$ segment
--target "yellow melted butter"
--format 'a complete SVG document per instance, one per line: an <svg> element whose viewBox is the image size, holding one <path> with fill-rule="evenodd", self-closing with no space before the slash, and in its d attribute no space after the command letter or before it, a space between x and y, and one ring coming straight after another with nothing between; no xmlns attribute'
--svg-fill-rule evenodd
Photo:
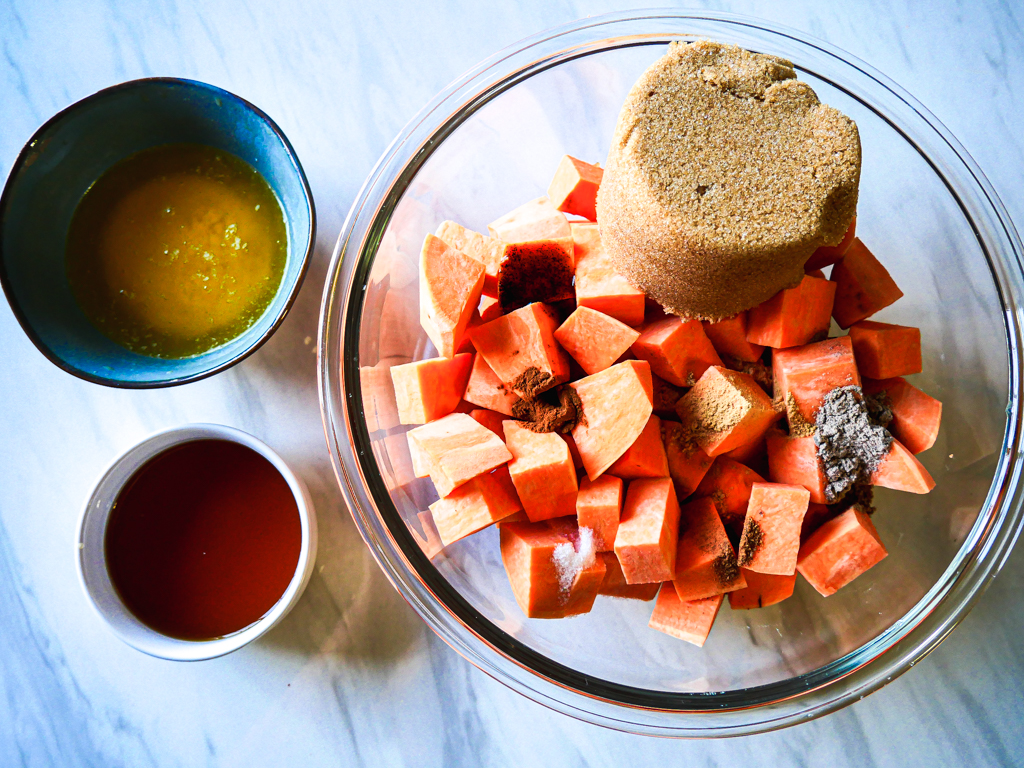
<svg viewBox="0 0 1024 768"><path fill-rule="evenodd" d="M287 257L287 233L282 209L270 186L252 166L230 153L203 145L169 144L138 152L114 165L91 186L77 206L69 228L66 249L66 268L71 289L88 319L109 338L135 352L159 358L180 358L200 354L234 339L252 325L269 306L281 282Z"/></svg>

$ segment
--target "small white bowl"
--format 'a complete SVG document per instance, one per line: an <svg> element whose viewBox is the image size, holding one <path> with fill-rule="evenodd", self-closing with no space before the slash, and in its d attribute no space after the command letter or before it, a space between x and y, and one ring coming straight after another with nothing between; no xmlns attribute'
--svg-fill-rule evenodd
<svg viewBox="0 0 1024 768"><path fill-rule="evenodd" d="M214 658L234 651L264 634L282 619L298 601L310 578L315 561L317 546L317 525L314 507L305 485L276 453L261 441L237 429L211 424L194 424L157 433L131 449L114 462L101 477L86 505L79 524L76 558L78 575L89 602L115 635L129 645L152 656L175 661L196 661ZM274 606L256 622L227 636L205 641L189 641L166 636L144 624L125 606L112 583L106 565L104 542L108 518L118 494L138 469L155 456L176 445L203 439L226 440L246 446L270 461L288 483L296 502L301 523L301 547L296 570L287 588Z"/></svg>

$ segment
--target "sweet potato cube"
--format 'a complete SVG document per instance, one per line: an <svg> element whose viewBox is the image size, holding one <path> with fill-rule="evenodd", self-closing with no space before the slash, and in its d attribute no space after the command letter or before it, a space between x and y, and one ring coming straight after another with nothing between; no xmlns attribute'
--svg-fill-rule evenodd
<svg viewBox="0 0 1024 768"><path fill-rule="evenodd" d="M830 279L837 284L837 288L833 308L833 316L840 327L845 329L897 301L903 294L885 268L858 238L854 238L853 242L845 256L834 266Z"/></svg>
<svg viewBox="0 0 1024 768"><path fill-rule="evenodd" d="M596 207L596 197L603 175L603 170L598 166L581 161L568 155L563 155L548 189L548 196L552 204L560 211L584 217L593 222L597 222Z"/></svg>
<svg viewBox="0 0 1024 768"><path fill-rule="evenodd" d="M805 264L805 271L809 272L822 269L827 266L834 264L841 260L850 249L855 238L856 224L856 216L854 216L847 230L839 244L832 246L821 246L815 251Z"/></svg>
<svg viewBox="0 0 1024 768"><path fill-rule="evenodd" d="M555 242L572 260L574 252L573 238L568 221L563 213L555 208L547 197L541 197L522 205L490 224L488 229L491 236L507 243L526 243L548 241Z"/></svg>
<svg viewBox="0 0 1024 768"><path fill-rule="evenodd" d="M636 326L644 322L645 296L642 291L634 287L616 271L608 254L602 246L597 224L572 223L571 227L576 265L575 284L577 305L589 307L612 317L627 325Z"/></svg>
<svg viewBox="0 0 1024 768"><path fill-rule="evenodd" d="M630 447L608 468L607 473L626 480L644 478L669 477L669 468L661 431L661 420L652 414L641 433Z"/></svg>
<svg viewBox="0 0 1024 768"><path fill-rule="evenodd" d="M780 350L773 353L773 374L776 397L786 405L791 430L798 433L808 424L814 425L816 415L826 395L834 389L846 386L860 386L861 382L854 356L851 338L847 336L830 339L796 348Z"/></svg>
<svg viewBox="0 0 1024 768"><path fill-rule="evenodd" d="M509 471L524 510L532 523L553 518L576 514L576 498L578 490L576 474L567 444L556 433L539 433L529 430L513 419L503 423L506 445L514 458L509 463Z"/></svg>
<svg viewBox="0 0 1024 768"><path fill-rule="evenodd" d="M571 434L558 433L559 435L566 443L573 461L574 468L578 470L583 468L582 458Z"/></svg>
<svg viewBox="0 0 1024 768"><path fill-rule="evenodd" d="M360 366L360 387L364 413L368 432L391 429L401 423L399 417L394 385L390 372L391 364L383 361L374 366Z"/></svg>
<svg viewBox="0 0 1024 768"><path fill-rule="evenodd" d="M655 598L661 586L659 583L643 584L627 584L616 555L612 552L599 552L598 557L602 559L606 567L605 575L597 594L621 598L636 599L644 601L649 601Z"/></svg>
<svg viewBox="0 0 1024 768"><path fill-rule="evenodd" d="M764 478L748 467L725 456L718 456L714 461L709 470L695 491L695 496L709 499L712 503L726 528L738 535L741 531L746 514L753 484L765 482Z"/></svg>
<svg viewBox="0 0 1024 768"><path fill-rule="evenodd" d="M476 354L462 398L469 402L482 408L497 412L512 417L512 408L521 398L496 376L482 354Z"/></svg>
<svg viewBox="0 0 1024 768"><path fill-rule="evenodd" d="M674 585L680 600L689 601L710 597L745 587L746 583L737 564L737 557L715 506L707 497L697 499L683 506L680 513L680 536L677 547Z"/></svg>
<svg viewBox="0 0 1024 768"><path fill-rule="evenodd" d="M421 250L420 267L420 324L442 357L452 358L462 343L472 315L479 303L485 274L484 264L450 247L438 237L428 233Z"/></svg>
<svg viewBox="0 0 1024 768"><path fill-rule="evenodd" d="M733 357L740 361L753 362L759 360L764 349L762 345L753 343L747 340L748 320L748 312L742 312L732 317L716 322L702 322L705 333L720 356Z"/></svg>
<svg viewBox="0 0 1024 768"><path fill-rule="evenodd" d="M837 515L836 507L833 507L812 501L808 504L808 509L801 526L800 538L802 543L806 541L812 534L826 522Z"/></svg>
<svg viewBox="0 0 1024 768"><path fill-rule="evenodd" d="M752 343L772 347L776 349L798 346L827 337L830 325L836 284L819 277L805 275L800 284L793 288L782 290L773 297L748 311L747 340Z"/></svg>
<svg viewBox="0 0 1024 768"><path fill-rule="evenodd" d="M801 486L770 483L754 483L752 488L743 530L739 545L739 565L749 570L776 575L790 575L795 572L800 544L800 530L809 502L809 492Z"/></svg>
<svg viewBox="0 0 1024 768"><path fill-rule="evenodd" d="M748 466L753 467L763 463L767 456L767 447L766 436L772 430L770 430L757 439L733 449L721 455Z"/></svg>
<svg viewBox="0 0 1024 768"><path fill-rule="evenodd" d="M769 474L772 482L800 486L808 490L811 501L817 504L827 504L828 500L825 495L826 480L813 437L787 435L777 430L773 430L768 433L767 443L768 447Z"/></svg>
<svg viewBox="0 0 1024 768"><path fill-rule="evenodd" d="M580 528L589 528L593 533L595 549L600 552L607 552L613 550L621 513L624 494L624 483L620 478L605 474L593 481L585 477L580 481L576 504L577 521Z"/></svg>
<svg viewBox="0 0 1024 768"><path fill-rule="evenodd" d="M655 413L659 418L672 420L677 419L676 406L683 393L681 389L670 384L660 377L652 374L653 408Z"/></svg>
<svg viewBox="0 0 1024 768"><path fill-rule="evenodd" d="M504 523L499 526L502 559L517 603L528 618L560 618L590 612L605 574L605 563L581 537L574 521L555 520L535 523Z"/></svg>
<svg viewBox="0 0 1024 768"><path fill-rule="evenodd" d="M508 312L535 302L551 303L574 298L574 263L572 253L566 251L562 242L556 239L519 243L507 243L498 276L498 298L502 311Z"/></svg>
<svg viewBox="0 0 1024 768"><path fill-rule="evenodd" d="M593 374L608 368L625 353L640 335L636 330L607 315L587 307L579 306L554 333L555 338L561 345L580 365L587 374Z"/></svg>
<svg viewBox="0 0 1024 768"><path fill-rule="evenodd" d="M394 387L400 424L424 424L452 413L459 405L469 377L473 361L473 354L459 354L450 359L442 357L419 361L391 367L390 372Z"/></svg>
<svg viewBox="0 0 1024 768"><path fill-rule="evenodd" d="M649 627L701 647L706 641L724 598L722 594L700 600L685 602L680 600L672 583L668 582L661 587L649 623Z"/></svg>
<svg viewBox="0 0 1024 768"><path fill-rule="evenodd" d="M887 398L887 403L892 413L892 422L887 426L892 435L914 454L918 454L932 447L937 437L941 423L942 403L913 386L900 376L891 379L879 380L864 379L863 385L865 394L876 395L884 391Z"/></svg>
<svg viewBox="0 0 1024 768"><path fill-rule="evenodd" d="M675 386L693 386L710 366L722 366L722 361L699 321L671 317L645 325L631 348L636 357L650 363L652 372Z"/></svg>
<svg viewBox="0 0 1024 768"><path fill-rule="evenodd" d="M764 574L740 568L746 583L746 587L728 593L729 602L732 609L752 609L765 607L776 604L790 597L794 590L797 574L785 575Z"/></svg>
<svg viewBox="0 0 1024 768"><path fill-rule="evenodd" d="M417 513L417 517L423 533L418 532L411 526L409 530L412 536L428 559L432 559L441 552L444 546L434 523L430 510L424 510Z"/></svg>
<svg viewBox="0 0 1024 768"><path fill-rule="evenodd" d="M851 326L849 332L858 369L861 375L874 379L884 379L922 372L921 337L920 328L868 321L861 321Z"/></svg>
<svg viewBox="0 0 1024 768"><path fill-rule="evenodd" d="M496 298L498 289L498 273L505 250L505 243L500 240L477 233L449 220L442 223L436 231L436 236L442 240L449 246L482 263L485 268L485 276L482 292L485 296Z"/></svg>
<svg viewBox="0 0 1024 768"><path fill-rule="evenodd" d="M872 485L919 494L926 494L936 485L931 475L914 455L898 441L894 439L887 454L883 458L869 479Z"/></svg>
<svg viewBox="0 0 1024 768"><path fill-rule="evenodd" d="M590 375L571 384L576 391L582 404L584 419L571 432L589 478L593 481L609 468L637 439L648 422L653 410L650 368L645 361L625 361L598 373Z"/></svg>
<svg viewBox="0 0 1024 768"><path fill-rule="evenodd" d="M662 440L664 444L669 473L675 486L678 498L685 498L696 490L715 461L701 449L692 435L679 422L661 421Z"/></svg>
<svg viewBox="0 0 1024 768"><path fill-rule="evenodd" d="M492 297L488 295L483 295L480 302L478 309L480 317L480 324L493 320L499 317L504 313L496 297Z"/></svg>
<svg viewBox="0 0 1024 768"><path fill-rule="evenodd" d="M493 432L504 440L504 430L503 425L504 421L508 420L508 417L498 412L485 409L473 409L468 413L473 419Z"/></svg>
<svg viewBox="0 0 1024 768"><path fill-rule="evenodd" d="M674 575L680 509L672 482L669 478L634 480L629 485L616 537L614 550L628 584L670 581Z"/></svg>
<svg viewBox="0 0 1024 768"><path fill-rule="evenodd" d="M512 455L498 436L466 414L455 413L411 430L408 435L415 466L418 455L429 469L429 474L441 498L446 497L456 488L476 476L492 470L510 460Z"/></svg>
<svg viewBox="0 0 1024 768"><path fill-rule="evenodd" d="M445 546L474 533L523 509L511 480L509 471L504 465L491 472L479 475L458 487L452 493L430 505L429 509L441 540Z"/></svg>
<svg viewBox="0 0 1024 768"><path fill-rule="evenodd" d="M534 303L476 327L471 334L472 341L498 379L507 385L520 396L531 397L569 379L569 358L554 339L554 332L559 323L553 309L541 303Z"/></svg>
<svg viewBox="0 0 1024 768"><path fill-rule="evenodd" d="M823 596L831 595L886 557L887 553L869 516L855 508L850 508L818 529L800 549L797 568L800 574Z"/></svg>
<svg viewBox="0 0 1024 768"><path fill-rule="evenodd" d="M766 432L776 418L771 401L760 386L749 375L712 365L706 371L692 388L677 404L677 411L684 426L691 431L701 448L712 458L757 439Z"/></svg>

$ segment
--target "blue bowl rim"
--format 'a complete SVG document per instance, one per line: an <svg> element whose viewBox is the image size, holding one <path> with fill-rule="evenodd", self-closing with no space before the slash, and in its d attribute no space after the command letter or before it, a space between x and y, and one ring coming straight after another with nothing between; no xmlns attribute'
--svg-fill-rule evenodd
<svg viewBox="0 0 1024 768"><path fill-rule="evenodd" d="M214 85L190 79L170 77L148 77L126 81L97 91L75 102L56 113L38 128L21 149L12 167L0 196L0 234L3 230L13 181L25 166L28 152L35 142L44 136L58 122L97 99L122 91L146 85L174 85L211 92L217 96L238 102L265 122L283 144L297 172L310 215L310 233L300 269L282 309L269 328L236 356L214 367L185 376L141 382L94 375L70 364L54 352L37 334L25 315L10 284L3 255L3 240L0 236L0 286L21 328L36 347L49 361L66 372L91 383L122 389L153 389L180 385L203 379L221 372L245 359L262 346L279 328L295 301L303 283L316 244L316 210L311 190L304 170L296 152L285 134L273 119L258 107L242 97Z"/></svg>

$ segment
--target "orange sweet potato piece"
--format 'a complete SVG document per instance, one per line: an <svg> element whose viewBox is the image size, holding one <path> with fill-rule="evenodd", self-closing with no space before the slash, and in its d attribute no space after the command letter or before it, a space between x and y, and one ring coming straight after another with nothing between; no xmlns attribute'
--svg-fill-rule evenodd
<svg viewBox="0 0 1024 768"><path fill-rule="evenodd" d="M635 480L629 484L616 538L614 550L628 584L670 581L674 575L680 509L672 482L669 478Z"/></svg>
<svg viewBox="0 0 1024 768"><path fill-rule="evenodd" d="M745 587L746 583L738 567L736 554L713 502L707 497L697 499L683 506L680 515L680 536L677 547L674 585L680 600L689 601L710 597Z"/></svg>
<svg viewBox="0 0 1024 768"><path fill-rule="evenodd" d="M685 428L689 429L702 449L712 458L760 438L777 418L772 404L765 392L749 375L717 366L708 368L695 385L677 404L677 411Z"/></svg>
<svg viewBox="0 0 1024 768"><path fill-rule="evenodd" d="M508 312L535 302L551 303L573 298L575 294L573 280L575 266L571 252L567 252L560 240L552 239L520 243L507 243L498 276L498 298L502 311Z"/></svg>
<svg viewBox="0 0 1024 768"><path fill-rule="evenodd" d="M722 594L700 600L685 602L680 600L672 583L668 582L661 586L649 623L649 627L691 643L699 647L703 646L709 634L724 598Z"/></svg>
<svg viewBox="0 0 1024 768"><path fill-rule="evenodd" d="M787 575L764 574L740 568L747 585L745 588L727 593L731 609L752 609L770 606L778 603L790 597L794 590L797 574Z"/></svg>
<svg viewBox="0 0 1024 768"><path fill-rule="evenodd" d="M836 516L837 512L835 507L831 507L820 503L815 503L813 500L809 503L807 512L804 517L801 527L800 539L803 544L812 534L826 522Z"/></svg>
<svg viewBox="0 0 1024 768"><path fill-rule="evenodd" d="M493 432L504 440L504 432L503 423L509 418L505 415L492 410L482 409L473 409L468 413L473 419Z"/></svg>
<svg viewBox="0 0 1024 768"><path fill-rule="evenodd" d="M576 514L576 500L578 489L575 469L566 443L556 433L536 433L524 427L517 421L509 420L503 423L506 445L513 458L509 465L511 478L527 515L532 522Z"/></svg>
<svg viewBox="0 0 1024 768"><path fill-rule="evenodd" d="M742 312L734 316L714 323L706 321L702 322L705 333L720 356L729 356L745 362L754 362L760 359L764 346L753 343L747 339L748 325L748 312Z"/></svg>
<svg viewBox="0 0 1024 768"><path fill-rule="evenodd" d="M584 421L580 421L571 433L578 449L588 476L592 481L607 470L637 439L647 424L653 410L650 368L645 361L625 361L598 373L590 375L571 384L576 391L583 406Z"/></svg>
<svg viewBox="0 0 1024 768"><path fill-rule="evenodd" d="M596 197L603 175L603 170L598 166L581 161L568 155L563 155L548 189L548 196L552 204L560 211L584 217L593 222L597 222L596 207Z"/></svg>
<svg viewBox="0 0 1024 768"><path fill-rule="evenodd" d="M467 414L455 413L411 430L407 435L415 467L417 461L425 463L439 496L443 498L456 488L476 476L488 472L509 461L513 457L501 439Z"/></svg>
<svg viewBox="0 0 1024 768"><path fill-rule="evenodd" d="M650 363L652 372L675 386L693 386L710 366L722 366L722 361L699 321L671 317L645 325L630 349L637 357Z"/></svg>
<svg viewBox="0 0 1024 768"><path fill-rule="evenodd" d="M769 472L771 482L800 486L808 490L811 501L817 504L826 504L828 500L825 495L826 481L813 436L788 436L777 430L771 430L767 436Z"/></svg>
<svg viewBox="0 0 1024 768"><path fill-rule="evenodd" d="M554 333L556 340L580 365L587 374L594 374L611 366L627 351L640 335L636 330L607 315L587 307L579 306Z"/></svg>
<svg viewBox="0 0 1024 768"><path fill-rule="evenodd" d="M428 559L432 559L441 552L444 546L436 529L431 512L427 509L417 513L418 520L422 529L422 534L410 526L409 531Z"/></svg>
<svg viewBox="0 0 1024 768"><path fill-rule="evenodd" d="M576 504L577 521L580 528L592 529L595 549L600 552L607 552L613 549L620 518L624 493L624 483L620 478L605 474L593 481L586 477L580 481Z"/></svg>
<svg viewBox="0 0 1024 768"><path fill-rule="evenodd" d="M800 284L794 288L782 290L769 300L748 311L747 340L752 343L772 347L776 349L803 345L827 336L831 321L832 307L837 285L825 279L806 274Z"/></svg>
<svg viewBox="0 0 1024 768"><path fill-rule="evenodd" d="M918 454L932 447L937 437L941 423L942 403L913 386L900 376L891 379L879 380L864 379L863 385L865 393L873 395L883 392L887 395L887 403L892 413L892 422L887 426L892 435L914 454Z"/></svg>
<svg viewBox="0 0 1024 768"><path fill-rule="evenodd" d="M851 508L823 525L800 547L797 569L820 594L826 596L831 595L886 557L887 553L869 516L855 508Z"/></svg>
<svg viewBox="0 0 1024 768"><path fill-rule="evenodd" d="M471 334L473 343L497 377L520 396L531 397L569 379L569 358L554 339L554 332L558 325L557 317L551 308L541 303L534 303L474 328ZM535 368L536 377L531 377L528 371Z"/></svg>
<svg viewBox="0 0 1024 768"><path fill-rule="evenodd" d="M678 498L685 498L694 493L715 461L705 453L680 423L661 421L661 431L668 465L669 475L673 480Z"/></svg>
<svg viewBox="0 0 1024 768"><path fill-rule="evenodd" d="M521 398L497 377L494 373L482 355L476 354L462 398L474 405L512 417L512 408Z"/></svg>
<svg viewBox="0 0 1024 768"><path fill-rule="evenodd" d="M509 471L504 465L491 472L479 475L453 490L451 494L431 504L429 508L435 525L441 540L445 546L480 530L523 509L511 480Z"/></svg>
<svg viewBox="0 0 1024 768"><path fill-rule="evenodd" d="M825 340L800 347L778 350L773 353L773 375L776 396L786 405L791 430L799 432L803 424L797 423L801 420L812 425L826 394L836 388L847 386L860 386L861 381L855 360L851 339L847 336Z"/></svg>
<svg viewBox="0 0 1024 768"><path fill-rule="evenodd" d="M852 325L849 332L858 369L862 376L874 379L884 379L922 372L921 337L920 328L868 321L862 321Z"/></svg>
<svg viewBox="0 0 1024 768"><path fill-rule="evenodd" d="M621 598L636 599L644 601L649 601L655 598L661 586L659 583L645 584L635 584L631 585L626 582L617 558L613 552L599 552L597 556L602 559L606 567L605 575L597 594Z"/></svg>
<svg viewBox="0 0 1024 768"><path fill-rule="evenodd" d="M763 463L767 456L767 444L766 439L768 432L767 432L759 438L731 450L722 455L753 468Z"/></svg>
<svg viewBox="0 0 1024 768"><path fill-rule="evenodd" d="M765 482L764 478L748 467L725 456L718 456L695 491L696 497L706 497L712 502L725 527L737 534L741 532L743 523L747 510L753 484Z"/></svg>
<svg viewBox="0 0 1024 768"><path fill-rule="evenodd" d="M360 386L367 431L371 432L390 429L400 424L394 385L390 372L390 361L381 361L377 365L360 367Z"/></svg>
<svg viewBox="0 0 1024 768"><path fill-rule="evenodd" d="M739 545L739 565L749 570L776 575L790 575L795 572L800 544L800 530L809 502L809 492L801 486L770 483L754 483L752 489L742 535Z"/></svg>
<svg viewBox="0 0 1024 768"><path fill-rule="evenodd" d="M450 247L444 241L431 234L427 234L421 251L420 266L420 323L441 356L451 358L462 343L472 315L479 303L485 274L484 264Z"/></svg>
<svg viewBox="0 0 1024 768"><path fill-rule="evenodd" d="M545 241L554 241L572 260L574 252L573 238L568 221L563 213L555 208L547 197L541 197L520 206L487 226L491 236L507 243L527 243Z"/></svg>
<svg viewBox="0 0 1024 768"><path fill-rule="evenodd" d="M478 309L480 324L491 321L504 314L502 310L501 306L496 297L486 295L482 296ZM497 289L495 287L495 294Z"/></svg>
<svg viewBox="0 0 1024 768"><path fill-rule="evenodd" d="M400 424L424 424L453 412L459 405L469 377L473 361L473 354L459 354L450 359L442 357L419 361L391 367L390 372L394 387Z"/></svg>
<svg viewBox="0 0 1024 768"><path fill-rule="evenodd" d="M571 227L576 265L575 282L577 306L585 306L611 316L627 325L636 326L644 322L645 296L642 291L634 287L616 271L601 242L597 224L572 223Z"/></svg>
<svg viewBox="0 0 1024 768"><path fill-rule="evenodd" d="M885 268L857 237L853 242L845 256L833 269L830 279L837 284L837 288L833 308L833 316L840 327L845 329L897 301L903 294Z"/></svg>
<svg viewBox="0 0 1024 768"><path fill-rule="evenodd" d="M485 268L485 276L482 292L485 296L496 298L498 289L498 273L505 249L505 243L500 240L477 233L449 220L442 223L436 231L436 236L442 240L449 246L482 263Z"/></svg>
<svg viewBox="0 0 1024 768"><path fill-rule="evenodd" d="M809 272L822 269L841 260L849 250L855 238L856 222L856 216L854 216L851 223L839 244L834 246L821 246L815 251L805 264L805 271Z"/></svg>
<svg viewBox="0 0 1024 768"><path fill-rule="evenodd" d="M869 480L872 485L919 494L927 494L935 485L935 481L916 457L904 446L899 441L894 439L887 454L883 458Z"/></svg>
<svg viewBox="0 0 1024 768"><path fill-rule="evenodd" d="M641 433L630 447L608 468L607 473L626 480L659 477L669 477L669 468L661 431L661 420L652 414Z"/></svg>
<svg viewBox="0 0 1024 768"><path fill-rule="evenodd" d="M571 434L557 433L567 444L573 462L574 468L578 470L583 468L582 458Z"/></svg>
<svg viewBox="0 0 1024 768"><path fill-rule="evenodd" d="M652 374L652 385L654 413L660 418L673 420L677 419L676 406L683 393L681 389L670 384L660 377Z"/></svg>

